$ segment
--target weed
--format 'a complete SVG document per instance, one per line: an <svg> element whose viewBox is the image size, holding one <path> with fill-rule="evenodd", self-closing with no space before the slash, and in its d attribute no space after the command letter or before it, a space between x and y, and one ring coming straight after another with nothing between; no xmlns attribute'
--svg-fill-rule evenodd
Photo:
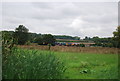
<svg viewBox="0 0 120 81"><path fill-rule="evenodd" d="M65 67L63 62L62 62L52 54L51 53L49 54L50 53L47 54L43 52L38 52L34 50L35 51L31 50L33 51L29 50L31 51L21 49L17 49L13 50L11 55L8 58L7 64L3 65L3 79L51 79L62 78L62 76L65 71Z"/></svg>

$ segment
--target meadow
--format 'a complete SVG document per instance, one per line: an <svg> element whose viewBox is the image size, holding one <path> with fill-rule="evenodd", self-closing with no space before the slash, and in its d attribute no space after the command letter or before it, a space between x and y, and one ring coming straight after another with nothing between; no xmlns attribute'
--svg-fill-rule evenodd
<svg viewBox="0 0 120 81"><path fill-rule="evenodd" d="M116 54L106 54L92 53L74 52L65 52L45 50L35 49L29 49L17 48L12 55L8 56L8 60L9 59L6 65L4 65L3 66L5 70L3 70L3 78L8 79L13 79L17 78L22 79L43 79L80 79L117 79L118 77L118 55Z"/></svg>

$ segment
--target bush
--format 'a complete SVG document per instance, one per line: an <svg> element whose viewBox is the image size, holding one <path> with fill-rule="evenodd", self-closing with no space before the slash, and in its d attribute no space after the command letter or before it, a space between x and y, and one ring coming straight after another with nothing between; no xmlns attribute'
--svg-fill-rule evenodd
<svg viewBox="0 0 120 81"><path fill-rule="evenodd" d="M31 50L31 51L19 49L13 49L15 50L11 52L14 54L11 54L8 58L8 62L7 60L5 65L3 65L3 79L58 79L62 78L63 73L65 72L65 68L63 62L59 62L61 61L52 54L51 53L47 54L44 53Z"/></svg>
<svg viewBox="0 0 120 81"><path fill-rule="evenodd" d="M43 45L43 41L42 37L39 37L35 39L35 42L39 44L39 45Z"/></svg>
<svg viewBox="0 0 120 81"><path fill-rule="evenodd" d="M2 31L2 53L5 54L9 54L11 50L13 47L14 43L13 36L13 31L12 33L7 31Z"/></svg>
<svg viewBox="0 0 120 81"><path fill-rule="evenodd" d="M24 44L27 45L31 45L31 43L32 42L28 41Z"/></svg>
<svg viewBox="0 0 120 81"><path fill-rule="evenodd" d="M80 47L85 47L85 45L84 44L80 44Z"/></svg>

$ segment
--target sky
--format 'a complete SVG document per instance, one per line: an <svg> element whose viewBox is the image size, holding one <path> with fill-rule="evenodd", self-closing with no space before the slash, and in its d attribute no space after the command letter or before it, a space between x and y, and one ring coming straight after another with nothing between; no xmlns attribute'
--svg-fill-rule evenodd
<svg viewBox="0 0 120 81"><path fill-rule="evenodd" d="M92 37L96 36L103 37L112 37L113 35L113 31L115 31L118 25L118 3L116 2L3 2L2 5L2 26L0 29L1 30L13 30L20 25L24 25L25 27L29 29L30 32L36 33L49 34L49 33L55 35L65 35L78 36L82 38L86 37L84 36Z"/></svg>

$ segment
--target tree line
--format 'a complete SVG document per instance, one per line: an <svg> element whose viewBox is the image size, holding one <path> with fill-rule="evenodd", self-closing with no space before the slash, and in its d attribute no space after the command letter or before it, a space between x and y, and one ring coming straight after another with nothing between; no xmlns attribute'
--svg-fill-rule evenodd
<svg viewBox="0 0 120 81"><path fill-rule="evenodd" d="M28 29L24 26L23 25L19 25L15 30L16 31L2 31L3 40L5 40L4 43L4 44L8 42L8 43L11 42L12 42L11 46L15 44L18 45L23 45L32 43L36 43L40 45L53 45L54 47L56 40L57 39L65 39L76 40L80 40L80 37L75 36L77 37L75 37L63 35L58 35L44 34L30 33L29 30L30 29ZM91 38L86 36L83 40L88 42L93 41L95 42L95 46L110 47L115 47L120 48L120 26L118 26L116 30L116 31L113 32L114 37L102 38L96 37L98 36Z"/></svg>
<svg viewBox="0 0 120 81"><path fill-rule="evenodd" d="M104 38L100 38L97 36L96 36L92 38L86 36L84 39L84 40L89 42L90 41L94 41L95 43L94 47L95 46L99 46L106 47L113 47L120 48L120 26L118 26L116 30L116 31L113 32L114 37L113 35L113 37Z"/></svg>
<svg viewBox="0 0 120 81"><path fill-rule="evenodd" d="M101 38L97 36L96 36L92 38L86 36L84 39L84 41L89 42L90 41L94 41L95 44L91 46L95 46L108 47L117 47L117 43L114 39L114 37L102 38Z"/></svg>
<svg viewBox="0 0 120 81"><path fill-rule="evenodd" d="M55 39L63 39L76 40L80 40L80 37L76 36L75 37L64 35L54 35Z"/></svg>
<svg viewBox="0 0 120 81"><path fill-rule="evenodd" d="M14 44L19 45L23 45L31 43L38 43L40 45L47 45L48 44L55 45L55 41L56 41L53 35L49 34L45 34L41 35L43 34L30 33L29 30L30 29L28 29L24 26L23 25L19 25L19 27L14 30L16 31L2 31L3 36L2 34L3 38L5 38L9 40L6 41L10 42L8 41L11 40L12 40ZM11 38L9 39L7 38Z"/></svg>

